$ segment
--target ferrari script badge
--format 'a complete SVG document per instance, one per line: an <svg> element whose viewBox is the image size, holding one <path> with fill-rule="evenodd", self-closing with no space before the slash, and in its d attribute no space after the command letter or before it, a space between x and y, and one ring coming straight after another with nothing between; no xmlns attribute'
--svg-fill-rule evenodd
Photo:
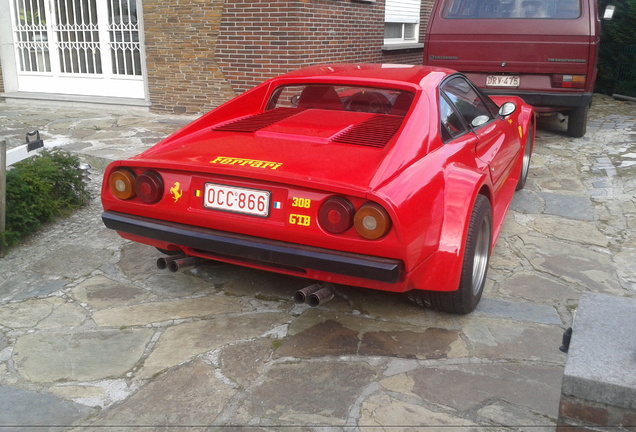
<svg viewBox="0 0 636 432"><path fill-rule="evenodd" d="M209 163L227 165L231 165L248 166L256 168L267 168L275 170L283 164L281 163L241 158L231 157L226 157L220 156L213 160Z"/></svg>

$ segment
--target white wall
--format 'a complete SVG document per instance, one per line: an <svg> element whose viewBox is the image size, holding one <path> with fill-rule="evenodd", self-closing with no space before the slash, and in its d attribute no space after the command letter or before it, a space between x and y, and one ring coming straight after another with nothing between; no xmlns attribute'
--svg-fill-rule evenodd
<svg viewBox="0 0 636 432"><path fill-rule="evenodd" d="M4 88L6 93L18 91L17 70L15 60L15 55L12 30L10 10L10 0L0 0L0 61L2 69Z"/></svg>

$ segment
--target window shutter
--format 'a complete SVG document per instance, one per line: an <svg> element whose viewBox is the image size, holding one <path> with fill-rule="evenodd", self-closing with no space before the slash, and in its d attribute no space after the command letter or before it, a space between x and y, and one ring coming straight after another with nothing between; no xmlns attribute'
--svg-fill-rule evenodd
<svg viewBox="0 0 636 432"><path fill-rule="evenodd" d="M385 9L385 22L392 23L390 22L405 23L419 23L420 17L420 10L421 0L386 0Z"/></svg>

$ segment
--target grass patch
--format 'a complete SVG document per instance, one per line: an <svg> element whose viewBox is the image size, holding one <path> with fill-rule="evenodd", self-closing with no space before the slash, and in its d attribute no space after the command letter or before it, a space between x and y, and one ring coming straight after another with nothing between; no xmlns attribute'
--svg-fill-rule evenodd
<svg viewBox="0 0 636 432"><path fill-rule="evenodd" d="M272 342L272 350L274 351L278 350L283 344L285 342L281 339L274 339Z"/></svg>

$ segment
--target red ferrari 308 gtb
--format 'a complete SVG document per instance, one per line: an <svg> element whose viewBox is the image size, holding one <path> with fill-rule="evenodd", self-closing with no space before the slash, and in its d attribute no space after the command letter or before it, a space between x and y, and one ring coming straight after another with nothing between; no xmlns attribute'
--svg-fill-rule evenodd
<svg viewBox="0 0 636 432"><path fill-rule="evenodd" d="M327 282L405 293L414 303L461 315L473 311L479 301L484 287L489 259L515 190L522 189L527 178L534 141L535 119L533 109L517 97L487 97L464 76L451 70L419 66L368 64L331 64L306 68L274 78L227 102L135 157L111 163L106 170L102 189L103 223L124 237L178 256L163 260L166 265L177 259L210 259Z"/></svg>

